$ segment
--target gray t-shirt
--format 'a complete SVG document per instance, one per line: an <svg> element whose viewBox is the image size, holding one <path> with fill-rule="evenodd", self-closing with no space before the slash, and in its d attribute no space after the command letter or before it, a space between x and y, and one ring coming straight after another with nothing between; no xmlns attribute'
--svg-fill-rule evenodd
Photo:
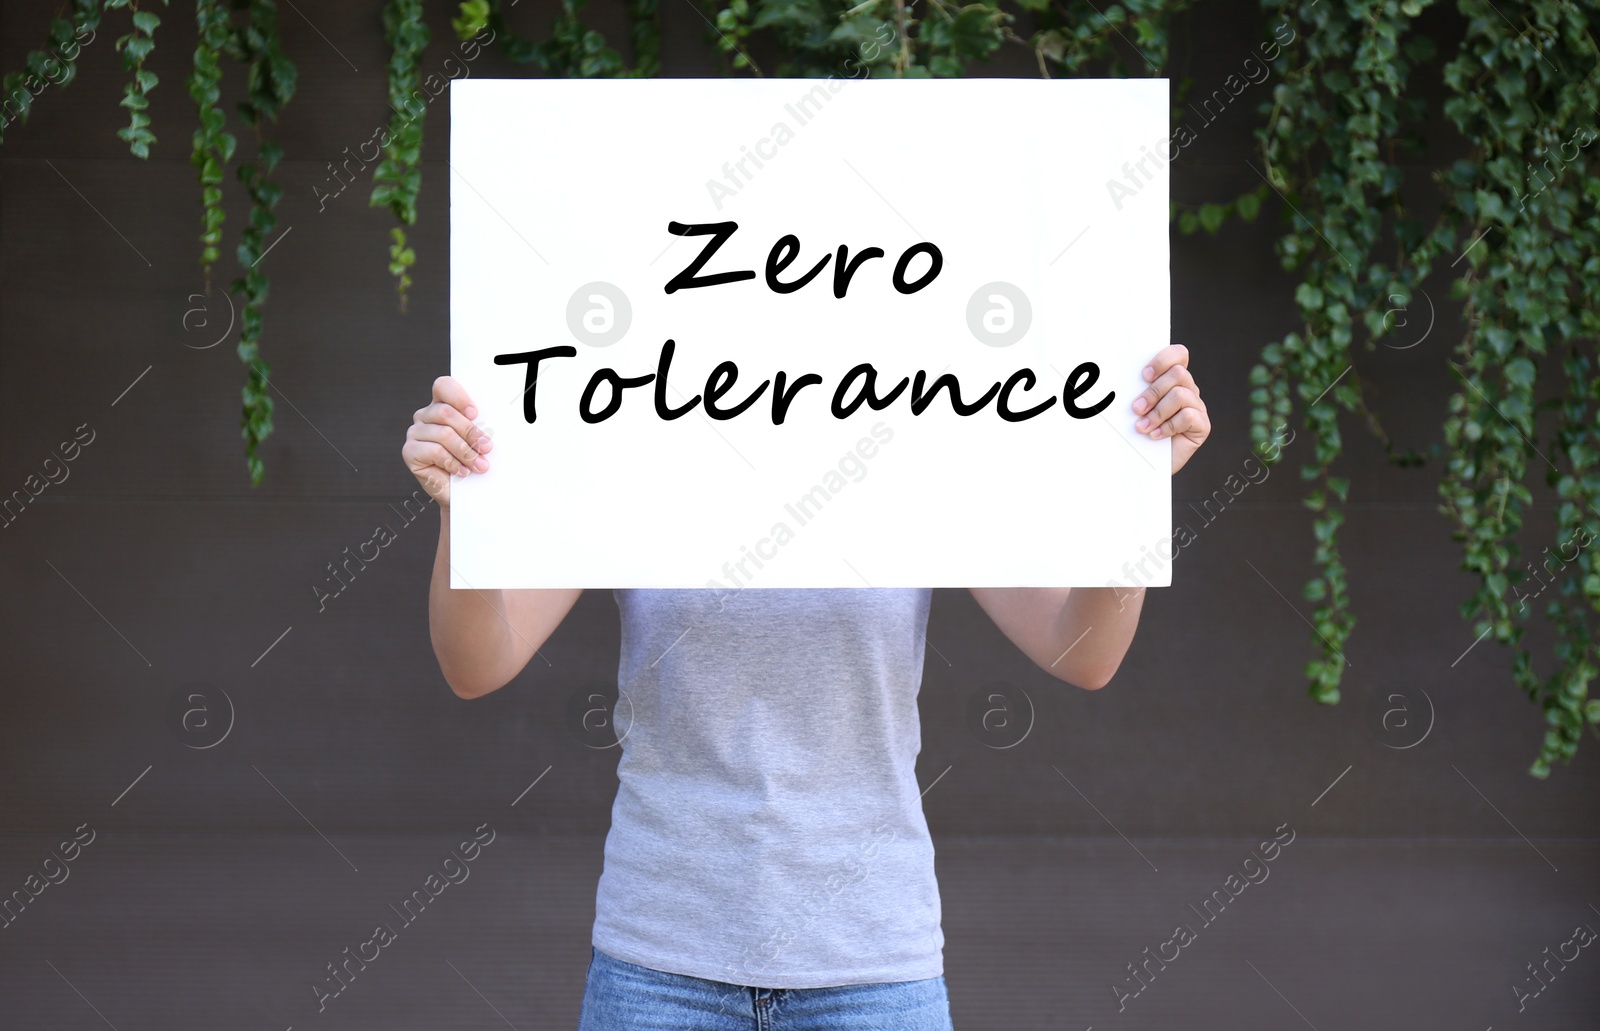
<svg viewBox="0 0 1600 1031"><path fill-rule="evenodd" d="M803 988L930 978L943 973L940 909L931 844L914 769L921 742L918 707L930 589L755 589L616 590L622 629L617 723L623 736L618 788L597 896L593 945L618 959L659 970L744 985Z"/></svg>

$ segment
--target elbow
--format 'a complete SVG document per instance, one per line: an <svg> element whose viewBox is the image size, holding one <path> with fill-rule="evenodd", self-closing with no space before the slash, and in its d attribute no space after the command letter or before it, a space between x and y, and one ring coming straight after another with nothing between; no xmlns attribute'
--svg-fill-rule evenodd
<svg viewBox="0 0 1600 1031"><path fill-rule="evenodd" d="M510 678L497 679L480 675L474 676L458 670L452 670L441 665L441 671L447 684L455 696L462 699L475 699L491 693L503 686Z"/></svg>
<svg viewBox="0 0 1600 1031"><path fill-rule="evenodd" d="M462 699L475 699L493 692L508 682L514 674L500 676L496 671L483 669L484 663L455 661L436 635L432 640L433 651L441 674L454 695Z"/></svg>
<svg viewBox="0 0 1600 1031"><path fill-rule="evenodd" d="M453 694L457 697L463 699L471 699L479 697L488 692L475 685L458 678L452 678L447 675L445 679Z"/></svg>
<svg viewBox="0 0 1600 1031"><path fill-rule="evenodd" d="M1090 691L1097 691L1108 685L1115 673L1115 670L1088 676L1081 676L1069 682L1082 689Z"/></svg>
<svg viewBox="0 0 1600 1031"><path fill-rule="evenodd" d="M1120 666L1120 659L1117 663L1086 665L1065 670L1057 669L1047 670L1057 679L1076 687L1090 691L1098 691L1110 683Z"/></svg>

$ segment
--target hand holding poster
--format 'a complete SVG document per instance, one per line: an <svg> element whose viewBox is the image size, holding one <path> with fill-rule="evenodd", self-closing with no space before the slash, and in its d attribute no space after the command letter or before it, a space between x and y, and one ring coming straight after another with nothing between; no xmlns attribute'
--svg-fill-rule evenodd
<svg viewBox="0 0 1600 1031"><path fill-rule="evenodd" d="M452 585L460 587L707 587L1102 586L1169 537L1170 443L1134 432L1142 367L1169 339L1165 80L832 80L471 80L452 83L452 368L496 438L494 470L453 484Z"/></svg>

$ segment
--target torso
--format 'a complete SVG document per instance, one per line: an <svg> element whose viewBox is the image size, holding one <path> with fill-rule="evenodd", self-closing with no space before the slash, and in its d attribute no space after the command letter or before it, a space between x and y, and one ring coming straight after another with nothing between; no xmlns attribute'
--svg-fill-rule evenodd
<svg viewBox="0 0 1600 1031"><path fill-rule="evenodd" d="M741 984L796 988L925 978L942 974L942 935L933 857L914 769L921 742L916 698L921 681L930 589L746 590L617 590L623 639L619 672L620 781L597 899L594 945L615 957L655 969Z"/></svg>

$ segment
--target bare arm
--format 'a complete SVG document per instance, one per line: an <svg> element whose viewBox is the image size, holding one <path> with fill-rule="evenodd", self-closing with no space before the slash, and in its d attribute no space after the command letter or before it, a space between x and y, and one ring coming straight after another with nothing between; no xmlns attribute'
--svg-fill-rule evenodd
<svg viewBox="0 0 1600 1031"><path fill-rule="evenodd" d="M450 589L450 515L448 505L440 505L440 532L430 587L429 602L430 635L440 669L453 691L462 698L475 698L501 688L519 673L564 619L582 593L581 589L553 590Z"/></svg>
<svg viewBox="0 0 1600 1031"><path fill-rule="evenodd" d="M1000 630L1039 667L1061 680L1093 691L1106 685L1118 670L1137 630L1145 589L1109 587L1067 588L971 588L971 593ZM1159 352L1144 371L1150 386L1131 401L1134 413L1141 416L1135 429L1153 438L1172 437L1172 472L1176 474L1209 435L1209 417L1187 365L1189 356L1183 345L1172 345Z"/></svg>
<svg viewBox="0 0 1600 1031"><path fill-rule="evenodd" d="M440 377L433 386L433 402L416 412L402 454L409 468L438 503L441 529L430 582L429 615L431 641L443 675L453 691L462 698L480 697L503 686L520 672L574 606L582 590L451 589L449 488L452 477L487 472L492 441L471 422L477 411L459 384L449 377Z"/></svg>
<svg viewBox="0 0 1600 1031"><path fill-rule="evenodd" d="M1136 631L1144 597L1144 588L971 588L971 593L1001 631L1039 667L1059 679L1085 689L1096 690L1106 685L1120 666Z"/></svg>

